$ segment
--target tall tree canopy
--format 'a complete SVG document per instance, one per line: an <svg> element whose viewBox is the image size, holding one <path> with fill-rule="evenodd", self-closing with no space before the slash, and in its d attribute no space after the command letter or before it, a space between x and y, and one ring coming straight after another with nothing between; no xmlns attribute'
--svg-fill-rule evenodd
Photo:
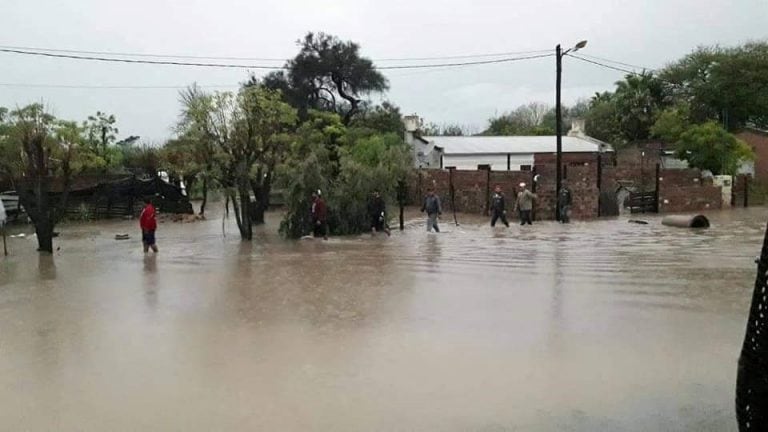
<svg viewBox="0 0 768 432"><path fill-rule="evenodd" d="M264 85L269 88L281 90L289 103L298 109L300 118L306 119L310 109L315 109L335 112L340 115L344 124L349 125L358 113L364 101L363 97L371 93L383 92L388 89L388 81L375 67L371 60L361 56L359 44L349 41L342 41L337 37L323 33L310 33L298 42L300 49L299 55L285 63L287 71L272 72L264 78Z"/></svg>
<svg viewBox="0 0 768 432"><path fill-rule="evenodd" d="M678 61L668 66L662 71L660 76L667 84L669 89L677 100L690 104L692 119L697 123L709 120L715 120L726 126L728 130L735 130L751 124L764 128L768 126L768 42L755 42L732 48L712 47L702 47Z"/></svg>
<svg viewBox="0 0 768 432"><path fill-rule="evenodd" d="M717 175L723 174L728 175L735 175L740 163L754 158L753 152L748 145L731 134L715 122L708 122L703 124L692 126L682 133L676 146L676 157L688 161L690 166L704 170L708 170Z"/></svg>

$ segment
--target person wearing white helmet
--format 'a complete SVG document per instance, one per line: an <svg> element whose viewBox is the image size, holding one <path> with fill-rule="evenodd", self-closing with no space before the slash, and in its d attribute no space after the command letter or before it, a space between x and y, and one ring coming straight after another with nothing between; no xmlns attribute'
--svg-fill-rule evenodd
<svg viewBox="0 0 768 432"><path fill-rule="evenodd" d="M524 182L519 184L521 190L517 196L516 208L519 213L520 221L521 225L526 225L524 224L532 225L532 219L531 215L533 207L533 200L538 198L536 194L527 189L527 186Z"/></svg>

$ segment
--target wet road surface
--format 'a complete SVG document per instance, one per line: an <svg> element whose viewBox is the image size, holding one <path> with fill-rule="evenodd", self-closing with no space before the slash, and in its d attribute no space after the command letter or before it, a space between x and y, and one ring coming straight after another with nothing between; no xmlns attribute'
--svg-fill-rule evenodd
<svg viewBox="0 0 768 432"><path fill-rule="evenodd" d="M199 223L162 223L157 233L161 255L144 257L133 220L63 226L54 257L36 255L33 239L10 239L11 256L0 260L0 429L39 431L200 431L223 430L316 431L432 430L467 431L736 431L733 404L736 367L767 211L757 208L709 214L714 227L704 231L666 228L652 215L648 225L629 224L623 219L561 225L550 223L491 230L485 220L461 216L458 228L444 218L440 235L424 233L422 219L412 219L405 232L372 239L368 236L320 241L283 241L274 232L278 223L275 214L252 244L239 242L232 220L223 239L221 218ZM132 233L131 241L114 241L115 233Z"/></svg>

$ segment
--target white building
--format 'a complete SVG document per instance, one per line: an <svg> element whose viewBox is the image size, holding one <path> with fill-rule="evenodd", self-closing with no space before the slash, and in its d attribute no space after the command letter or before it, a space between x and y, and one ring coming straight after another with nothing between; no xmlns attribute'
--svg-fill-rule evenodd
<svg viewBox="0 0 768 432"><path fill-rule="evenodd" d="M470 170L490 167L493 171L514 170L530 170L534 163L534 154L556 154L556 136L418 136L418 130L422 124L417 116L404 117L406 128L405 140L414 148L414 166L422 168L451 168ZM583 132L584 121L575 121L568 135L562 137L562 153L600 153L613 151L609 144L587 136Z"/></svg>

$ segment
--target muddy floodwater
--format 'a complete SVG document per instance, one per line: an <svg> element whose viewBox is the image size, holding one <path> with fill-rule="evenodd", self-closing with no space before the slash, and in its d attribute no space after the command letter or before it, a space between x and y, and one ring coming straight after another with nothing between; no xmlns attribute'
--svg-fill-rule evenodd
<svg viewBox="0 0 768 432"><path fill-rule="evenodd" d="M460 216L458 227L445 217L441 235L426 234L423 221L414 214L404 232L393 232L392 238L363 236L321 241L284 241L275 232L280 217L274 214L252 243L240 243L232 220L222 238L222 216L201 223L162 223L157 231L160 255L144 257L133 220L61 226L55 255L38 257L32 238L10 238L11 257L0 259L0 431L604 431L735 431L734 392L736 368L767 212L758 208L709 214L713 227L701 231L663 227L658 216L645 217L649 225L630 224L624 219L490 229L485 220ZM131 240L115 241L118 233L131 233Z"/></svg>

